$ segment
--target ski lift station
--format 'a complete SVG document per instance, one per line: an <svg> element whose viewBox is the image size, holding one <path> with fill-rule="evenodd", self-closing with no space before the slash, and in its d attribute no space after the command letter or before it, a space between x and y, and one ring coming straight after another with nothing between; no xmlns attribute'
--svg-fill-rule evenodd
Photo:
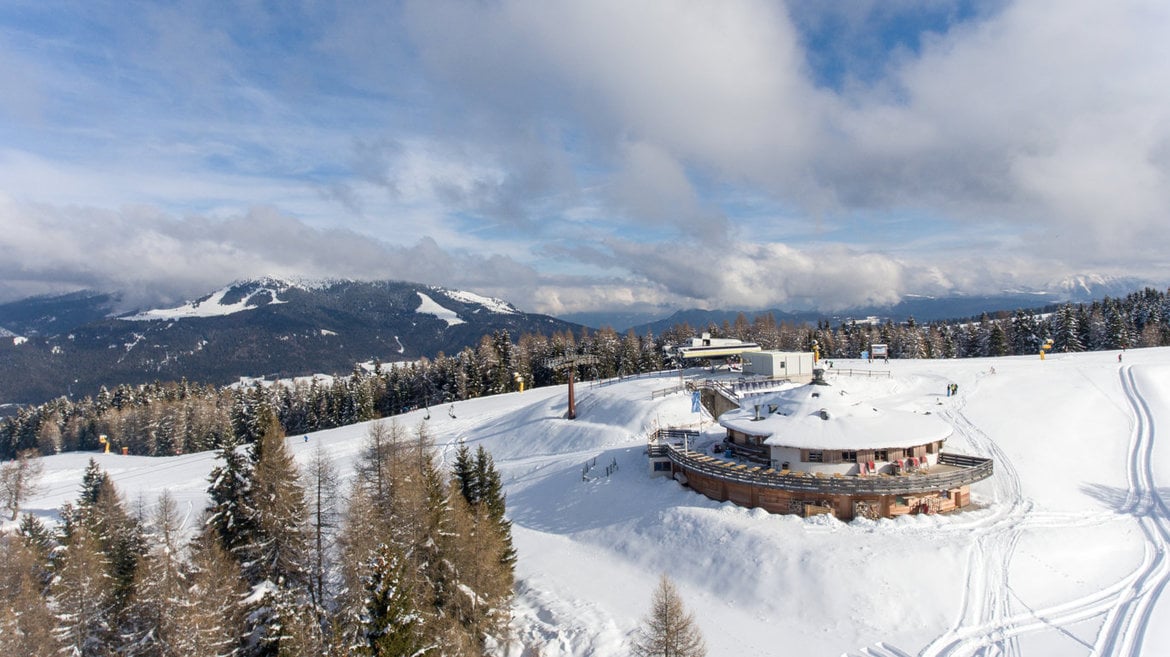
<svg viewBox="0 0 1170 657"><path fill-rule="evenodd" d="M750 351L741 353L743 365L743 374L761 376L770 379L784 379L810 381L813 374L814 358L812 352L756 351Z"/></svg>
<svg viewBox="0 0 1170 657"><path fill-rule="evenodd" d="M745 353L762 351L758 344L729 338L712 338L710 333L702 333L700 338L691 338L691 344L687 346L679 346L667 351L668 355L672 354L685 363L702 359L723 360L733 357L741 357Z"/></svg>

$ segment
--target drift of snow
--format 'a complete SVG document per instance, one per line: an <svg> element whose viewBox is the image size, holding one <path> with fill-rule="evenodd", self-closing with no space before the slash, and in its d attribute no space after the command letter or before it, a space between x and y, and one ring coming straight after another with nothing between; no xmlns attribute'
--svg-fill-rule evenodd
<svg viewBox="0 0 1170 657"><path fill-rule="evenodd" d="M429 296L421 292L417 292L420 299L420 306L416 309L416 313L433 315L446 322L449 327L464 323L464 321L458 317L457 313L444 307L436 302Z"/></svg>
<svg viewBox="0 0 1170 657"><path fill-rule="evenodd" d="M828 381L844 381L842 369L890 371L905 404L926 405L955 429L945 450L995 458L995 475L972 487L974 510L948 515L843 523L824 515L811 519L776 515L709 500L666 478L650 478L644 450L647 433L662 425L701 429L700 448L724 436L710 418L692 413L688 392L653 396L679 383L678 373L577 386L577 420L567 420L564 385L455 403L454 416L435 412L427 427L448 467L460 442L490 450L502 475L518 556L511 657L522 655L522 644L546 657L628 655L630 634L647 611L660 572L670 575L701 628L712 655L843 655L876 657L1010 654L1028 657L1162 654L1170 644L1170 604L1160 598L1170 577L1170 512L1158 487L1170 481L1170 441L1157 439L1159 427L1170 426L1170 348L1130 350L1119 364L1116 352L986 359L890 361L888 365L835 359ZM148 506L168 488L193 527L206 502L207 475L216 460L211 452L164 458L75 453L44 458L43 492L26 506L34 514L53 517L62 503L76 499L87 460L94 456L130 501L142 499ZM320 442L348 477L367 430L366 424L289 438L289 446L305 464ZM423 421L422 409L396 418L407 429ZM948 383L958 383L958 395L946 397Z"/></svg>

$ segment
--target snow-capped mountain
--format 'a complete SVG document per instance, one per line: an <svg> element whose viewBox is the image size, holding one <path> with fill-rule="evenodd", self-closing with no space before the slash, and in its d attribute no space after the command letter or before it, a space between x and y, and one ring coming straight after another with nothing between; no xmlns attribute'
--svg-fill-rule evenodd
<svg viewBox="0 0 1170 657"><path fill-rule="evenodd" d="M505 301L469 292L405 282L303 281L266 278L236 282L183 304L139 310L114 317L90 295L67 299L39 299L0 306L0 325L30 339L17 350L0 343L0 372L21 372L23 376L0 376L0 402L39 402L67 392L86 394L103 385L179 379L224 384L245 376L351 372L356 362L413 360L476 346L482 336L503 329L515 338L524 333L549 333L581 327L546 316L524 313ZM48 322L45 309L70 307L74 321L58 318Z"/></svg>

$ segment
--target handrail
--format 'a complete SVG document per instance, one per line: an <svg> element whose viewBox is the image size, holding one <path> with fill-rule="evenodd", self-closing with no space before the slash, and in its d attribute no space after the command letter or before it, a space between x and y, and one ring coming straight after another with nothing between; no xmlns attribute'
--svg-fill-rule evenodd
<svg viewBox="0 0 1170 657"><path fill-rule="evenodd" d="M720 479L775 489L833 494L879 494L883 495L917 493L954 489L986 479L993 474L993 459L952 454L939 454L940 462L960 469L939 473L913 473L900 475L838 476L817 476L807 473L794 473L782 474L770 468L738 465L707 456L699 452L687 451L670 444L659 443L654 451L667 457L679 467ZM971 466L963 466L959 462L971 463Z"/></svg>

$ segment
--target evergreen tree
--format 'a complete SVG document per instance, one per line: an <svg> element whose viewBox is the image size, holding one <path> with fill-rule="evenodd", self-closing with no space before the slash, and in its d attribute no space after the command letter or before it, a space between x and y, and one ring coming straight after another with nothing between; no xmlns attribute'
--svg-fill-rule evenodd
<svg viewBox="0 0 1170 657"><path fill-rule="evenodd" d="M461 441L456 453L452 474L453 478L465 500L470 504L477 504L480 498L479 481L476 472L476 464L469 447Z"/></svg>
<svg viewBox="0 0 1170 657"><path fill-rule="evenodd" d="M501 479L491 455L480 445L477 449L474 469L479 491L479 504L483 506L488 520L502 543L498 559L510 582L517 555L512 542L511 523L505 518L506 504Z"/></svg>
<svg viewBox="0 0 1170 657"><path fill-rule="evenodd" d="M988 351L990 356L1004 356L1009 353L1009 349L1007 337L1002 327L999 322L993 322L990 329L988 341Z"/></svg>
<svg viewBox="0 0 1170 657"><path fill-rule="evenodd" d="M1121 311L1117 306L1111 306L1106 317L1106 335L1104 348L1111 349L1124 349L1130 347L1130 334Z"/></svg>
<svg viewBox="0 0 1170 657"><path fill-rule="evenodd" d="M354 647L353 654L377 657L411 657L428 653L434 645L428 646L422 634L422 624L420 615L414 606L414 597L410 589L409 580L405 575L404 559L392 546L382 543L365 563L362 589L364 594L358 634L359 642Z"/></svg>
<svg viewBox="0 0 1170 657"><path fill-rule="evenodd" d="M1084 350L1080 335L1080 327L1076 311L1070 304L1065 304L1059 308L1055 316L1054 349L1061 352L1080 352Z"/></svg>
<svg viewBox="0 0 1170 657"><path fill-rule="evenodd" d="M252 464L249 458L236 446L235 442L230 440L219 449L218 459L222 463L214 468L209 475L210 485L208 490L209 502L205 530L215 537L221 547L226 551L233 554L249 541L254 531L254 516L252 506Z"/></svg>

